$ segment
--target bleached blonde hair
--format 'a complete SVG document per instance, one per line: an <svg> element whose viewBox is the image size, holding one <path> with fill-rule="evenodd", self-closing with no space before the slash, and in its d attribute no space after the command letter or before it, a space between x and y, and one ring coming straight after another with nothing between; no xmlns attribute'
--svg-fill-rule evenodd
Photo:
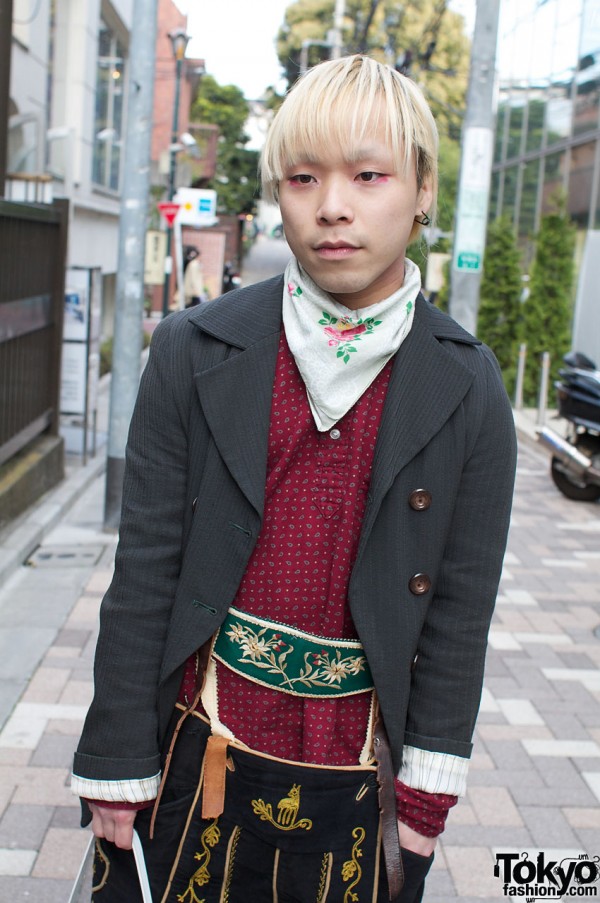
<svg viewBox="0 0 600 903"><path fill-rule="evenodd" d="M278 186L287 168L302 161L318 162L319 153L335 144L344 148L344 156L351 161L355 159L363 140L383 123L387 139L403 176L411 172L413 162L419 189L426 180L432 188L434 200L428 214L433 219L437 189L438 132L432 113L421 91L415 83L388 66L360 54L322 63L309 70L291 89L273 120L261 156L260 167L264 199L277 202ZM416 222L410 241L417 237L420 229Z"/></svg>

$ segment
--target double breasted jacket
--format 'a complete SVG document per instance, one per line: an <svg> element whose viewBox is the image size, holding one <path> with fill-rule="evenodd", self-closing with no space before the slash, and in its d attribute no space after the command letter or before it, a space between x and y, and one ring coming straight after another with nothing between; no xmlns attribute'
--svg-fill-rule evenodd
<svg viewBox="0 0 600 903"><path fill-rule="evenodd" d="M270 406L281 325L282 277L275 278L165 319L156 330L131 424L126 459L121 527L113 581L103 601L95 668L95 693L75 758L75 774L94 780L141 779L159 772L161 743L173 709L186 659L216 632L234 598L260 530L264 499ZM481 691L488 629L496 597L508 527L515 465L515 436L510 406L492 352L419 296L411 332L396 354L377 441L370 487L357 556L350 579L348 603L372 671L396 769L400 768L403 745L468 758Z"/></svg>

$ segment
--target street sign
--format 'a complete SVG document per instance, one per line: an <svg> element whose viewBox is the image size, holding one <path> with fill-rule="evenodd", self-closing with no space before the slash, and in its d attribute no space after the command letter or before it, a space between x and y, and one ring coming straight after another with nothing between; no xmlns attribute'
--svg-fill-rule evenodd
<svg viewBox="0 0 600 903"><path fill-rule="evenodd" d="M473 270L477 271L481 269L481 254L474 252L460 252L457 257L457 269L462 270Z"/></svg>
<svg viewBox="0 0 600 903"><path fill-rule="evenodd" d="M144 266L144 283L147 285L163 285L165 277L165 263L167 239L167 235L165 231L152 230L148 230L146 236Z"/></svg>
<svg viewBox="0 0 600 903"><path fill-rule="evenodd" d="M482 268L487 224L488 198L493 149L493 133L491 129L480 127L471 127L466 130L463 140L461 176L454 244L454 259L453 266L455 270L478 274Z"/></svg>
<svg viewBox="0 0 600 903"><path fill-rule="evenodd" d="M169 227L172 227L181 206L179 203L171 202L159 202L157 205L159 211Z"/></svg>
<svg viewBox="0 0 600 903"><path fill-rule="evenodd" d="M217 196L216 191L208 189L179 188L175 199L181 206L178 222L182 225L187 225L197 227L210 227L218 221L216 215Z"/></svg>

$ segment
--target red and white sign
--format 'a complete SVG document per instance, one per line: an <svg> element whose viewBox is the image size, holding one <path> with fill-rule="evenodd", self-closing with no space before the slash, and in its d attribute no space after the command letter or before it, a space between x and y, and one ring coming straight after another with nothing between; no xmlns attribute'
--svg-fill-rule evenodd
<svg viewBox="0 0 600 903"><path fill-rule="evenodd" d="M175 220L180 209L181 204L173 202L159 202L157 205L159 211L169 227L172 227Z"/></svg>

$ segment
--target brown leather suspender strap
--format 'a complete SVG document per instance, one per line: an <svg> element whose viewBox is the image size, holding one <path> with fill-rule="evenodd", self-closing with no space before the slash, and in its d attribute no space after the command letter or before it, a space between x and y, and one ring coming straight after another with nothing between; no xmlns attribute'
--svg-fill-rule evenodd
<svg viewBox="0 0 600 903"><path fill-rule="evenodd" d="M374 752L377 765L378 795L382 832L382 844L389 890L389 897L391 901L395 900L401 892L404 882L404 874L397 821L393 763L386 731L380 716L375 721L374 732Z"/></svg>

